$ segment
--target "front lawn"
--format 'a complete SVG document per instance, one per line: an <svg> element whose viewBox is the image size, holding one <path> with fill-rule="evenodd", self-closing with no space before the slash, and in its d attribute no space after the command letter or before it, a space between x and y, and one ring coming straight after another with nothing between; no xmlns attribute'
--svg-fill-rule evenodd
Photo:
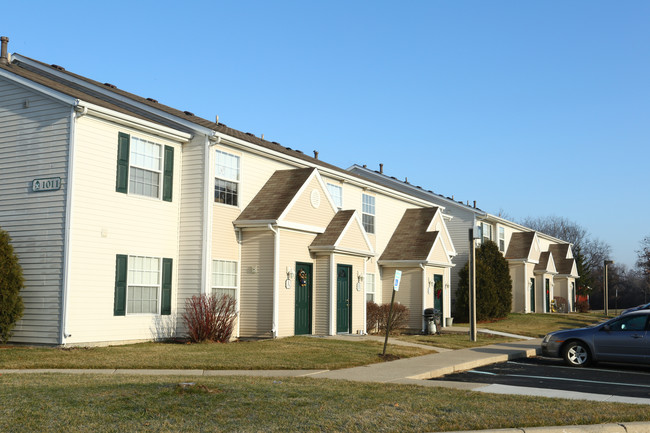
<svg viewBox="0 0 650 433"><path fill-rule="evenodd" d="M0 432L122 432L126 431L187 432L201 431L274 432L299 431L392 432L441 431L508 428L527 426L611 423L648 420L648 406L504 395L494 395L450 389L409 385L358 383L322 379L249 377L173 377L42 374L5 374L0 377L2 400L0 407ZM195 384L187 387L178 386L186 380Z"/></svg>
<svg viewBox="0 0 650 433"><path fill-rule="evenodd" d="M558 330L583 327L597 323L608 318L604 314L596 313L568 313L530 314L512 313L505 319L478 323L477 327L503 332L532 337L536 338L545 336L547 333Z"/></svg>
<svg viewBox="0 0 650 433"><path fill-rule="evenodd" d="M67 368L78 369L188 369L229 370L246 369L251 370L268 369L338 369L381 362L382 343L368 341L354 341L305 337L290 337L281 339L247 342L190 344L150 343L103 347L81 348L51 348L10 346L0 347L0 369ZM386 353L398 357L409 357L422 355L433 352L419 348L389 345Z"/></svg>
<svg viewBox="0 0 650 433"><path fill-rule="evenodd" d="M468 333L444 333L439 335L422 335L418 334L410 335L406 334L393 336L394 338L415 343L429 345L436 347L445 348L454 350L488 345L516 341L517 339L513 338L481 333L479 334L476 342L470 341Z"/></svg>

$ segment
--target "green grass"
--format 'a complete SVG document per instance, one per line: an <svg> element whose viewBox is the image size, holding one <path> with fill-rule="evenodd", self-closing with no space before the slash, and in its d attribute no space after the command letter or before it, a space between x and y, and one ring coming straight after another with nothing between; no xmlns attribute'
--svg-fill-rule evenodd
<svg viewBox="0 0 650 433"><path fill-rule="evenodd" d="M338 369L381 362L382 343L368 341L349 341L330 339L303 337L291 337L282 339L222 344L211 343L195 344L146 343L118 346L83 348L54 348L10 346L0 347L0 369L63 368L99 369L103 368L116 369L203 369L219 370L240 369L256 370L261 369ZM419 348L389 345L386 353L398 357L409 357L432 353Z"/></svg>
<svg viewBox="0 0 650 433"><path fill-rule="evenodd" d="M597 323L607 318L604 314L596 313L573 313L565 314L561 313L543 314L526 314L512 313L505 319L488 322L480 322L477 328L482 328L532 337L542 337L548 333L557 330L583 327Z"/></svg>
<svg viewBox="0 0 650 433"><path fill-rule="evenodd" d="M444 431L550 425L613 423L649 420L647 406L502 395L496 397L492 395L440 388L389 384L371 384L301 378L207 377L160 377L45 374L39 375L5 374L0 377L3 401L0 407L0 432L108 432L141 431L171 432L186 431L290 432L297 431L393 432ZM196 382L194 386L183 389L177 385L185 381Z"/></svg>
<svg viewBox="0 0 650 433"><path fill-rule="evenodd" d="M453 349L453 350L467 348L483 346L493 344L511 342L517 339L506 337L480 333L476 342L471 342L467 333L444 333L440 335L397 335L394 337L400 340L407 341L414 343L429 345L442 348Z"/></svg>

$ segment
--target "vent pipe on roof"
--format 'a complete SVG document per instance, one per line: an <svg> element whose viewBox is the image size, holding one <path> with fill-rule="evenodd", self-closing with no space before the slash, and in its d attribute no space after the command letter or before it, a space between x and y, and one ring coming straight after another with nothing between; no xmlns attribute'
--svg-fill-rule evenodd
<svg viewBox="0 0 650 433"><path fill-rule="evenodd" d="M216 119L215 123L218 124L219 124L219 115L216 115Z"/></svg>
<svg viewBox="0 0 650 433"><path fill-rule="evenodd" d="M1 44L0 55L0 63L4 65L8 65L9 63L7 49L9 38L5 36L1 36L3 37L0 37Z"/></svg>
<svg viewBox="0 0 650 433"><path fill-rule="evenodd" d="M380 174L383 174L383 165L385 164L381 163L379 165L380 171L379 169Z"/></svg>
<svg viewBox="0 0 650 433"><path fill-rule="evenodd" d="M367 165L365 164L364 163L363 168L367 168Z"/></svg>
<svg viewBox="0 0 650 433"><path fill-rule="evenodd" d="M314 158L317 159L319 158L319 152L315 150L313 152L314 154Z"/></svg>
<svg viewBox="0 0 650 433"><path fill-rule="evenodd" d="M476 200L474 200L473 203L473 207L476 208L477 207Z"/></svg>

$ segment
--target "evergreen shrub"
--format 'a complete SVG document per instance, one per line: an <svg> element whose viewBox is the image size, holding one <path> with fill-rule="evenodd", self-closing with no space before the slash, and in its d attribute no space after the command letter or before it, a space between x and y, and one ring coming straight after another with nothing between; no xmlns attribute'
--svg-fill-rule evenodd
<svg viewBox="0 0 650 433"><path fill-rule="evenodd" d="M476 251L476 309L477 321L484 321L494 319L505 318L511 310L512 304L512 281L509 270L508 262L499 250L497 244L491 241L485 241ZM469 262L459 271L459 282L457 291L455 317L462 322L468 321L469 317Z"/></svg>
<svg viewBox="0 0 650 433"><path fill-rule="evenodd" d="M11 239L8 233L4 230L0 228L0 343L6 344L11 336L16 323L23 315L24 307L20 293L24 286L24 280L22 268L11 244Z"/></svg>

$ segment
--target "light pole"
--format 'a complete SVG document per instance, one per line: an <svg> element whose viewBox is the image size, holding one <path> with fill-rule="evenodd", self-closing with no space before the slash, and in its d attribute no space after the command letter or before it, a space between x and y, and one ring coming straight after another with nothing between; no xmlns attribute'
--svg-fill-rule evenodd
<svg viewBox="0 0 650 433"><path fill-rule="evenodd" d="M469 302L470 336L470 341L475 342L477 341L476 317L476 272L475 259L476 239L478 239L478 230L474 228L470 228L469 231L470 251L469 266Z"/></svg>
<svg viewBox="0 0 650 433"><path fill-rule="evenodd" d="M607 317L608 315L608 265L613 264L614 264L614 261L610 260L604 260L604 272L603 276L604 280L604 312Z"/></svg>

